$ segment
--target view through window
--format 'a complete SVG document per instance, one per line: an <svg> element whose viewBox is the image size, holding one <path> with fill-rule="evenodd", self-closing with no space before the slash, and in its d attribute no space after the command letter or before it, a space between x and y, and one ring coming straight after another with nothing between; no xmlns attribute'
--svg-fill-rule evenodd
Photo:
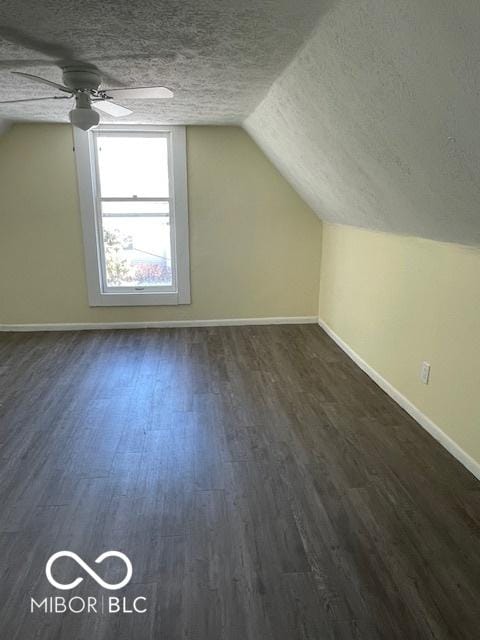
<svg viewBox="0 0 480 640"><path fill-rule="evenodd" d="M172 206L169 159L169 136L143 133L139 134L105 133L99 132L95 137L95 149L97 160L97 189L99 216L103 275L105 291L135 289L164 290L175 287L174 241L172 237L171 210Z"/></svg>

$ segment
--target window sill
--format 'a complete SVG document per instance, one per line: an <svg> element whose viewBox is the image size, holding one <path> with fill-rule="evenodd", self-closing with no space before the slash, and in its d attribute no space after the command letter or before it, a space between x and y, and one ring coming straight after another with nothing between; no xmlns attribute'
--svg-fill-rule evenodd
<svg viewBox="0 0 480 640"><path fill-rule="evenodd" d="M89 304L92 307L105 306L160 306L190 304L190 296L186 293L182 294L178 292L168 292L162 293L157 291L152 293L145 292L137 293L95 293L89 296Z"/></svg>

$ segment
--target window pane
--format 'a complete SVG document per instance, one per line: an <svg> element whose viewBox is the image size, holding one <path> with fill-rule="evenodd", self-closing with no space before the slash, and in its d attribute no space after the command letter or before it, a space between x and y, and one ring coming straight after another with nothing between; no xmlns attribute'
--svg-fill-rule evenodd
<svg viewBox="0 0 480 640"><path fill-rule="evenodd" d="M101 197L169 197L168 167L168 147L166 137L154 136L149 137L146 133L145 136L112 136L100 135L96 136Z"/></svg>
<svg viewBox="0 0 480 640"><path fill-rule="evenodd" d="M121 216L131 214L135 215L144 214L169 215L169 202L163 201L139 201L131 200L129 201L101 201L102 210L102 214L108 216Z"/></svg>
<svg viewBox="0 0 480 640"><path fill-rule="evenodd" d="M135 287L172 286L170 231L170 222L168 217L107 217L102 217L103 229L106 275L108 287Z"/></svg>

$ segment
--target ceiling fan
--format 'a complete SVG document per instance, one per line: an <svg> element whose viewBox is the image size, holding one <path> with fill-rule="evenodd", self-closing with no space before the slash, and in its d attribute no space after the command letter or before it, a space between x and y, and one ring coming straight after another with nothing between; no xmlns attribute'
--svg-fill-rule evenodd
<svg viewBox="0 0 480 640"><path fill-rule="evenodd" d="M46 97L30 98L15 100L0 101L0 104L9 104L44 100L75 99L75 106L69 113L70 122L75 126L85 131L99 124L100 116L97 110L104 112L115 117L121 117L130 115L133 111L112 101L117 97L129 99L167 99L173 97L173 93L169 88L158 86L146 87L99 89L102 78L100 72L94 65L82 63L63 66L63 85L32 74L14 71L12 73L50 86L58 90L63 94Z"/></svg>

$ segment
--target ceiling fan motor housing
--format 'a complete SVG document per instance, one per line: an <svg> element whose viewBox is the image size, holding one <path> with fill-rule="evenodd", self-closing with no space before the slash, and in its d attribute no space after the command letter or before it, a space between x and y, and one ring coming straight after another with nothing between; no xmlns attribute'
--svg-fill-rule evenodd
<svg viewBox="0 0 480 640"><path fill-rule="evenodd" d="M101 77L98 69L91 67L75 65L70 65L63 68L63 83L69 88L74 89L97 90L101 82Z"/></svg>

